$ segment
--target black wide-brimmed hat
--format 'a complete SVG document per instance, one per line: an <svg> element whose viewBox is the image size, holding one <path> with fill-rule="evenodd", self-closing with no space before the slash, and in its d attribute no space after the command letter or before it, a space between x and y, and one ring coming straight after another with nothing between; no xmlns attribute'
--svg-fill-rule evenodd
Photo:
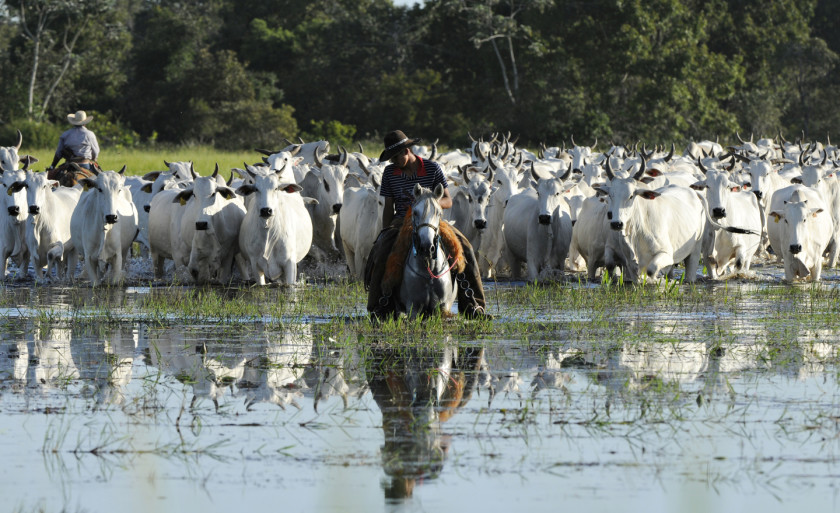
<svg viewBox="0 0 840 513"><path fill-rule="evenodd" d="M417 143L423 140L419 138L413 139L408 137L400 130L396 130L385 135L384 140L385 149L381 154L379 160L381 162L385 162L389 160L401 150Z"/></svg>

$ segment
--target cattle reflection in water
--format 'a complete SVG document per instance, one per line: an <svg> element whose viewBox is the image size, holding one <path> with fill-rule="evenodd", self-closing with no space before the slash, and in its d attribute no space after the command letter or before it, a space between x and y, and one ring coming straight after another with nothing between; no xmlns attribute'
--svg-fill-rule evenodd
<svg viewBox="0 0 840 513"><path fill-rule="evenodd" d="M381 411L384 442L382 449L383 468L390 480L384 486L386 499L397 499L410 497L417 482L438 477L441 471L450 445L450 436L444 433L441 426L469 401L476 386L484 350L473 347L458 347L453 344L441 349L374 349L366 364L367 381L374 399Z"/></svg>

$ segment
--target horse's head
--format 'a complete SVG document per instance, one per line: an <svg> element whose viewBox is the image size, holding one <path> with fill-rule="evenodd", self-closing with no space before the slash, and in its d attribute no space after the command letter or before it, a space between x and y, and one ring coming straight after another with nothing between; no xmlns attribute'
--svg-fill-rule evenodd
<svg viewBox="0 0 840 513"><path fill-rule="evenodd" d="M442 185L437 185L434 191L424 188L420 184L416 184L413 191L414 201L412 208L413 238L415 251L428 260L433 260L438 248L438 239L439 225L442 215L442 210L438 201L443 197L444 189Z"/></svg>

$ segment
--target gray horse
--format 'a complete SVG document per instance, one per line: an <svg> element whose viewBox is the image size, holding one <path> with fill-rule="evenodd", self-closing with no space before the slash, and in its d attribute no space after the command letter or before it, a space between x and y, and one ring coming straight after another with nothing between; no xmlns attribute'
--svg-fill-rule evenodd
<svg viewBox="0 0 840 513"><path fill-rule="evenodd" d="M413 227L411 248L406 260L402 283L400 287L398 303L404 306L404 311L409 318L436 313L439 309L445 313L450 311L456 297L457 285L450 274L451 266L443 249L439 233L442 210L438 202L444 193L443 185L439 185L432 191L417 184L413 191L415 201L412 207L412 221Z"/></svg>

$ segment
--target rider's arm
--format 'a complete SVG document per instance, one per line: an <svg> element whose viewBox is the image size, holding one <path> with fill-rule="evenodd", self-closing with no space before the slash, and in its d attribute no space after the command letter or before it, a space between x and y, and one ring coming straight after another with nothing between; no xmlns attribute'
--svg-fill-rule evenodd
<svg viewBox="0 0 840 513"><path fill-rule="evenodd" d="M91 160L95 162L100 151L97 139L94 133L91 130L90 137L90 143L92 154Z"/></svg>
<svg viewBox="0 0 840 513"><path fill-rule="evenodd" d="M442 197L439 201L439 204L442 209L447 209L451 208L453 203L448 188L444 188L444 192Z"/></svg>
<svg viewBox="0 0 840 513"><path fill-rule="evenodd" d="M384 205L382 217L382 227L386 228L390 225L393 220L395 214L394 205L394 198L385 196L384 199Z"/></svg>

